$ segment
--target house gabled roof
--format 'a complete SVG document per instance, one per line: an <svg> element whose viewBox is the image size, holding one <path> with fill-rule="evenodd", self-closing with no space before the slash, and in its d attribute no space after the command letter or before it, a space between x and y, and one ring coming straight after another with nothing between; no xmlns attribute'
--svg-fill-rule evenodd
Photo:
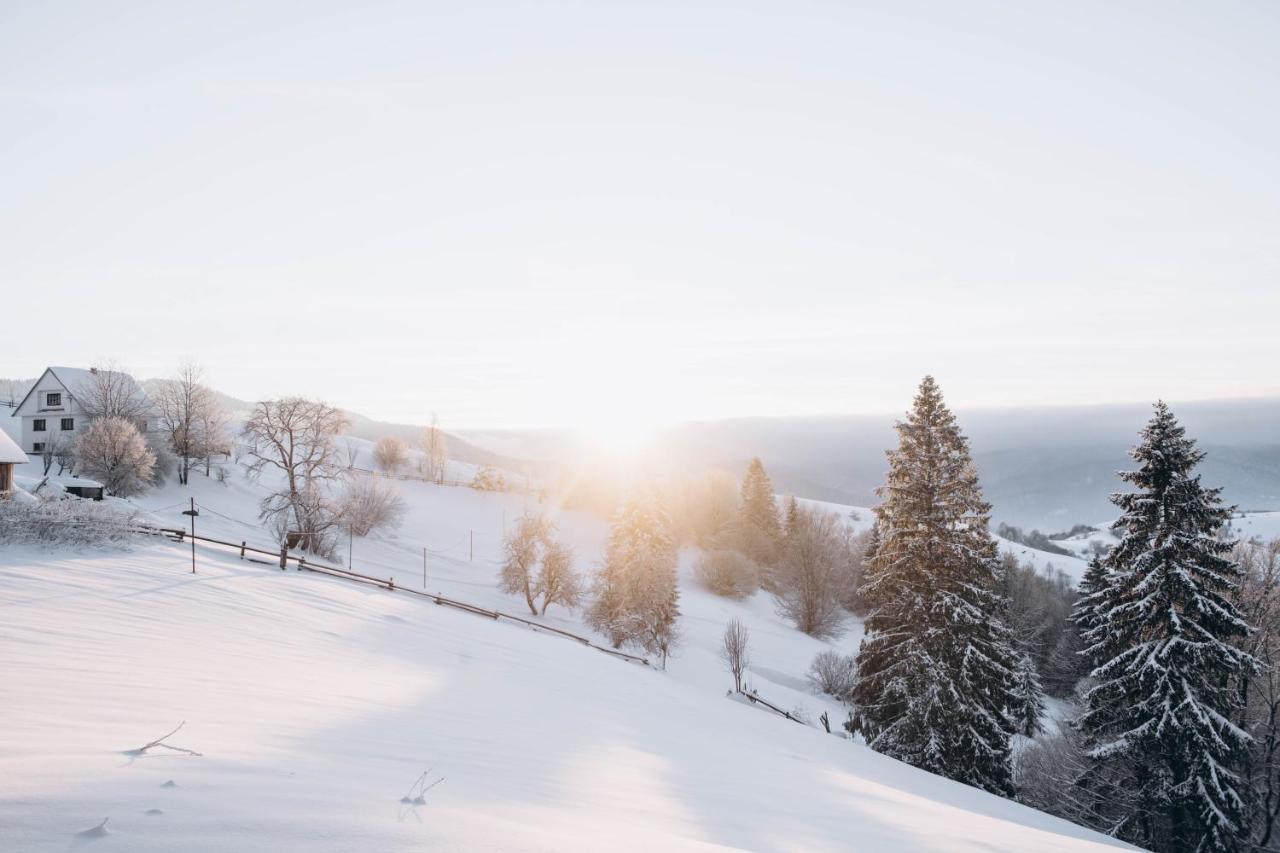
<svg viewBox="0 0 1280 853"><path fill-rule="evenodd" d="M95 369L68 367L48 367L40 376L24 396L22 400L11 412L11 416L16 416L31 395L36 389L47 373L52 373L54 377L72 397L77 398L82 404L95 379ZM107 371L126 380L131 394L136 392L150 407L154 407L142 387L131 375L121 372Z"/></svg>
<svg viewBox="0 0 1280 853"><path fill-rule="evenodd" d="M14 441L2 430L0 430L0 464L12 463L15 464L22 464L29 461L28 457Z"/></svg>

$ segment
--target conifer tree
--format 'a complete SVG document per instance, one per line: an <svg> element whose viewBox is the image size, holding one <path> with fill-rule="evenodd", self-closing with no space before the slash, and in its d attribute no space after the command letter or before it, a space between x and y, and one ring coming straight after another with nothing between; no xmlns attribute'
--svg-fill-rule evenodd
<svg viewBox="0 0 1280 853"><path fill-rule="evenodd" d="M593 602L587 613L589 624L608 636L615 649L629 643L661 656L664 662L676 636L676 623L679 615L675 544L671 535L669 522L658 498L650 489L627 500L612 526L606 546L604 562L596 576Z"/></svg>
<svg viewBox="0 0 1280 853"><path fill-rule="evenodd" d="M799 510L797 498L793 495L788 498L786 507L782 534L784 539L790 538L794 530L796 530L799 518Z"/></svg>
<svg viewBox="0 0 1280 853"><path fill-rule="evenodd" d="M1002 595L996 543L988 531L989 505L983 501L967 443L932 377L925 377L906 420L898 423L899 447L888 453L890 469L876 512L877 545L866 569L862 593L870 608L858 657L858 679L854 693L860 730L873 749L932 772L1005 796L1011 795L1010 739L1015 730L1017 660L1003 618L1007 605Z"/></svg>
<svg viewBox="0 0 1280 853"><path fill-rule="evenodd" d="M1257 662L1234 644L1251 631L1229 599L1243 572L1228 556L1233 543L1215 537L1232 510L1220 502L1220 489L1203 487L1193 469L1204 457L1162 401L1131 454L1139 469L1120 474L1136 490L1111 496L1123 513L1114 526L1122 540L1102 562L1105 574L1088 578L1088 595L1076 614L1085 630L1086 657L1100 662L1090 674L1098 683L1088 694L1079 726L1091 740L1095 774L1133 793L1137 806L1114 827L1116 834L1149 848L1174 851L1230 851L1239 849L1243 806L1236 766L1250 742L1249 735L1229 720L1236 707L1235 679L1256 669Z"/></svg>
<svg viewBox="0 0 1280 853"><path fill-rule="evenodd" d="M1015 689L1016 703L1012 710L1017 732L1027 737L1033 737L1043 730L1040 720L1045 711L1043 692L1035 666L1030 656L1024 654L1019 659L1015 677Z"/></svg>
<svg viewBox="0 0 1280 853"><path fill-rule="evenodd" d="M772 483L760 459L756 456L750 463L741 486L741 519L740 526L744 552L761 564L770 565L776 556L777 545L781 537L781 526Z"/></svg>

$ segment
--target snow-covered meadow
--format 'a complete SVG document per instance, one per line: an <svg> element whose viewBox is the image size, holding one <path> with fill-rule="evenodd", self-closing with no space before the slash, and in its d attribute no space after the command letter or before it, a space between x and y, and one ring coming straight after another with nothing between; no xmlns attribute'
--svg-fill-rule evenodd
<svg viewBox="0 0 1280 853"><path fill-rule="evenodd" d="M749 849L776 850L1101 850L1115 842L1025 807L922 772L822 731L815 721L826 710L836 729L844 714L836 701L813 694L803 675L818 650L856 648L858 624L831 645L806 637L778 618L766 594L739 603L710 595L688 580L694 551L682 553L681 645L666 672L622 661L559 637L437 606L427 600L240 559L233 550L199 547L193 576L187 546L147 538L129 549L87 553L8 547L0 555L0 667L6 699L0 706L0 850L392 850ZM518 614L523 604L495 588L501 534L532 498L406 481L407 517L395 533L354 542L355 569L418 587L428 590ZM189 488L170 485L135 502L168 526L187 522L180 512L193 496L201 509L197 531L231 541L270 542L255 520L262 489L235 466L226 484L197 475ZM807 727L731 698L717 649L724 624L736 616L751 630L750 684L765 698L812 721ZM586 513L558 512L555 518L584 572L597 560L608 526ZM419 805L400 802L425 771L443 779ZM202 753L197 757L161 748L130 754L185 721L168 743ZM586 632L574 614L556 607L544 618L550 624Z"/></svg>

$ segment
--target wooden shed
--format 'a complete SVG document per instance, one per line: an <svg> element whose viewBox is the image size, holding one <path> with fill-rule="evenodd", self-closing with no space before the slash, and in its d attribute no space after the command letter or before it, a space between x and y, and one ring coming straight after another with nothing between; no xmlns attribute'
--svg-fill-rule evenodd
<svg viewBox="0 0 1280 853"><path fill-rule="evenodd" d="M13 487L13 470L15 465L27 463L28 458L18 445L4 432L0 429L0 499L7 499Z"/></svg>

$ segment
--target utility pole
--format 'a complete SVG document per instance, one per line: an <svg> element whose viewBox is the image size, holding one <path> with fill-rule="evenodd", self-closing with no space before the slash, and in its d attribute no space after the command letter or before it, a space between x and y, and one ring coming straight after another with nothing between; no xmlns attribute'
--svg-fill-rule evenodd
<svg viewBox="0 0 1280 853"><path fill-rule="evenodd" d="M191 518L191 545L192 567L192 574L196 574L196 547L194 520L199 514L195 507L193 496L190 500L190 509L182 512Z"/></svg>

